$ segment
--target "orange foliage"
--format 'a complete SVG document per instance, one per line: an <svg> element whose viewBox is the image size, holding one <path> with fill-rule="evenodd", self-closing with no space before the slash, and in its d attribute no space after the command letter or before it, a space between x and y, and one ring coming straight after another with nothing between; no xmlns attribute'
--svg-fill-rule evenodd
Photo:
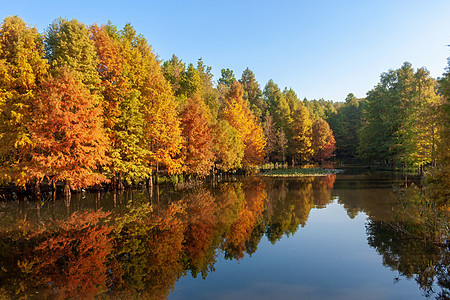
<svg viewBox="0 0 450 300"><path fill-rule="evenodd" d="M334 137L333 132L326 121L319 117L314 123L312 127L312 147L314 152L313 157L314 160L322 162L327 159L333 156L333 153L335 149L335 141Z"/></svg>
<svg viewBox="0 0 450 300"><path fill-rule="evenodd" d="M182 211L182 207L175 204L172 205L153 221L156 229L153 235L149 237L146 245L148 258L149 265L147 274L145 274L149 283L151 284L151 290L148 291L153 298L160 299L167 297L169 293L173 290L175 283L184 273L181 261L182 246L184 239L184 227L183 223L178 215Z"/></svg>
<svg viewBox="0 0 450 300"><path fill-rule="evenodd" d="M213 137L211 133L211 119L209 109L201 98L199 94L195 93L192 97L188 99L188 103L181 115L182 123L181 122L182 134L184 141L184 146L182 150L184 160L187 172L203 176L208 174L213 167L214 163L213 141Z"/></svg>
<svg viewBox="0 0 450 300"><path fill-rule="evenodd" d="M214 263L214 257L210 258L213 255L214 249L212 249L213 238L217 224L217 219L216 214L217 205L213 196L207 191L199 191L184 199L187 203L187 215L184 248L184 250L189 260L189 265L193 272L205 269L211 261L207 261L211 258Z"/></svg>
<svg viewBox="0 0 450 300"><path fill-rule="evenodd" d="M261 219L264 208L265 201L267 200L267 195L264 184L262 182L252 183L252 188L245 192L245 204L239 215L238 219L231 225L230 231L226 236L226 247L231 249L236 257L237 258L243 258L243 252L246 250L245 243L249 240L252 233L259 220Z"/></svg>
<svg viewBox="0 0 450 300"><path fill-rule="evenodd" d="M53 225L54 229L43 234L37 233L38 238L42 240L34 249L35 257L32 263L34 264L33 275L37 282L50 288L47 292L51 294L56 293L56 298L64 299L69 298L91 298L107 291L107 257L112 253L112 242L108 235L111 231L111 227L98 223L110 213L98 212L75 213L69 218L63 221L54 221Z"/></svg>
<svg viewBox="0 0 450 300"><path fill-rule="evenodd" d="M243 91L239 82L235 81L232 87L226 97L226 105L223 112L223 118L228 121L229 124L238 131L239 135L245 146L243 162L244 166L263 163L265 154L264 150L266 143L262 127L257 121L254 115L248 106L248 103L243 98Z"/></svg>
<svg viewBox="0 0 450 300"><path fill-rule="evenodd" d="M104 89L103 94L105 102L105 127L112 129L117 121L117 117L121 114L118 106L121 100L126 97L128 92L126 79L123 75L123 70L125 61L120 51L120 44L110 38L103 24L100 28L96 24L90 27L91 39L94 42L98 58L97 71L101 79L101 85Z"/></svg>
<svg viewBox="0 0 450 300"><path fill-rule="evenodd" d="M32 163L24 168L35 176L40 178L47 176L55 180L67 180L73 188L85 187L105 181L105 176L97 172L98 166L106 163L107 159L105 154L108 144L102 125L102 108L95 104L98 102L95 95L90 94L89 90L68 70L62 68L57 71L55 78L51 76L42 83L40 92L33 102L33 118L29 128L35 147L31 150Z"/></svg>

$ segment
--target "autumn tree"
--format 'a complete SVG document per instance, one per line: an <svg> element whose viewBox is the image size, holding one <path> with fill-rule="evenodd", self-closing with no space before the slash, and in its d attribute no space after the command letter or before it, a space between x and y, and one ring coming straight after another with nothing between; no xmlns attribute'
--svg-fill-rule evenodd
<svg viewBox="0 0 450 300"><path fill-rule="evenodd" d="M216 166L218 169L226 172L233 169L237 169L242 167L242 161L244 157L244 147L245 147L238 130L233 127L225 120L219 120L214 126L214 151L216 159Z"/></svg>
<svg viewBox="0 0 450 300"><path fill-rule="evenodd" d="M181 123L182 135L184 139L182 153L187 172L201 176L207 175L213 167L214 163L213 140L213 136L211 133L211 118L208 106L204 102L201 98L199 92L198 92L188 99L188 103L181 114Z"/></svg>
<svg viewBox="0 0 450 300"><path fill-rule="evenodd" d="M42 82L41 89L32 102L33 107L32 120L28 127L34 146L30 152L32 163L24 169L30 174L39 178L46 176L55 181L65 181L65 193L70 193L69 187L75 189L82 188L106 181L105 176L98 171L98 167L107 163L106 151L108 146L108 140L102 125L102 107L96 105L96 100L87 87L83 85L76 74L66 68L62 67L52 76Z"/></svg>
<svg viewBox="0 0 450 300"><path fill-rule="evenodd" d="M292 125L291 128L291 138L289 147L289 151L292 157L292 161L294 165L295 160L299 160L300 162L304 162L309 160L313 154L312 143L312 121L310 117L309 113L305 106L300 102L298 109L294 112Z"/></svg>
<svg viewBox="0 0 450 300"><path fill-rule="evenodd" d="M144 126L143 131L144 131L143 148L149 151L146 159L151 167L157 172L161 167L165 167L170 174L181 172L182 166L182 161L180 157L182 142L181 132L177 109L177 103L172 93L171 86L164 77L160 63L153 52L152 48L142 36L138 35L131 25L127 24L119 34L119 39L122 44L124 56L128 67L127 72L132 88L138 90L140 94L140 101L141 105L140 110L143 117Z"/></svg>
<svg viewBox="0 0 450 300"><path fill-rule="evenodd" d="M222 103L219 102L219 94L218 90L214 86L213 79L213 75L211 72L211 67L206 65L200 57L197 64L197 72L200 77L201 81L201 96L207 105L208 105L212 115L213 120L216 120L219 114L219 110L221 109Z"/></svg>
<svg viewBox="0 0 450 300"><path fill-rule="evenodd" d="M242 99L243 93L240 83L236 81L227 95L225 107L223 111L223 119L227 121L233 127L238 131L241 140L245 146L244 151L243 165L246 166L263 163L264 155L265 140L262 128L257 122L256 119L250 110L246 101Z"/></svg>
<svg viewBox="0 0 450 300"><path fill-rule="evenodd" d="M132 86L130 79L127 75L127 71L129 67L123 53L123 49L122 45L118 39L113 37L117 34L117 30L112 24L100 27L96 25L90 26L91 38L95 45L98 59L97 70L101 80L102 93L104 101L104 114L103 112L105 130L111 142L108 152L110 159L110 164L108 167L117 186L121 188L122 180L126 180L129 184L134 181L141 181L148 178L151 174L151 170L147 162L148 151L143 147L144 143L143 129L144 127L141 109L140 92Z"/></svg>
<svg viewBox="0 0 450 300"><path fill-rule="evenodd" d="M48 69L43 50L43 41L36 28L29 27L22 19L16 16L5 18L1 25L0 32L0 170L2 174L0 180L13 181L20 186L25 185L30 179L29 174L23 172L22 168L29 163L29 152L34 145L28 128L31 121L32 101L38 91L40 82L46 74Z"/></svg>
<svg viewBox="0 0 450 300"><path fill-rule="evenodd" d="M327 122L320 117L319 119L315 120L312 126L312 144L313 154L312 158L317 161L322 162L327 159L333 156L333 153L335 149L335 140L333 135L333 131L330 128Z"/></svg>

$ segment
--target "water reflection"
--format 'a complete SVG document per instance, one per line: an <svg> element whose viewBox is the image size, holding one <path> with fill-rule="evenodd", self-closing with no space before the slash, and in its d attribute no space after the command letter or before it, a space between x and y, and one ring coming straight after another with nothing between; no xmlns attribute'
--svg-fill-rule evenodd
<svg viewBox="0 0 450 300"><path fill-rule="evenodd" d="M336 174L325 177L293 179L246 178L242 180L224 182L211 188L204 188L182 193L156 186L151 190L110 192L106 193L80 193L69 199L56 200L54 194L44 195L41 201L24 201L2 202L0 210L1 223L0 234L0 297L11 298L31 297L46 298L90 298L101 295L122 298L165 298L171 293L177 281L188 273L192 276L205 278L214 271L217 259L221 255L227 259L240 260L256 252L261 240L265 235L273 245L283 237L292 235L306 226L312 208L325 208L334 199L338 198L351 217L363 210L369 217L367 232L370 246L374 247L383 257L385 265L408 277L417 276L420 287L431 293L433 277L448 285L448 253L442 253L435 249L422 248L415 240L406 240L391 228L386 217L386 206L380 208L380 201L374 203L373 188L382 188L377 185L369 190L347 185L348 179L336 180ZM393 211L392 198L390 194L385 204Z"/></svg>

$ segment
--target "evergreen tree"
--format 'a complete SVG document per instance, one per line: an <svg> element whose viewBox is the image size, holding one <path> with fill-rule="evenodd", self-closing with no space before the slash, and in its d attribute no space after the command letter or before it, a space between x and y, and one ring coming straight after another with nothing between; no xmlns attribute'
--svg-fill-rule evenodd
<svg viewBox="0 0 450 300"><path fill-rule="evenodd" d="M269 80L264 89L264 99L269 111L272 116L277 128L282 129L287 132L291 122L292 122L291 113L289 105L284 96L277 85L271 80Z"/></svg>
<svg viewBox="0 0 450 300"><path fill-rule="evenodd" d="M96 53L94 43L89 37L89 31L88 27L75 19L69 20L60 18L55 20L47 29L45 33L45 48L46 56L53 68L64 66L68 67L77 74L83 83L92 91L97 90L101 80L100 80L97 69Z"/></svg>
<svg viewBox="0 0 450 300"><path fill-rule="evenodd" d="M253 72L247 67L243 72L241 79L239 81L241 84L244 91L243 99L248 101L250 108L258 119L258 120L262 120L262 115L265 110L265 104L262 96L262 92Z"/></svg>

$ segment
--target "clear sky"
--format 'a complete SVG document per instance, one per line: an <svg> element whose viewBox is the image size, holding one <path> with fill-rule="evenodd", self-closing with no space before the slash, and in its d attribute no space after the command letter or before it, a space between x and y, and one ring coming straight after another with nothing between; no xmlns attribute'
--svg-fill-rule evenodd
<svg viewBox="0 0 450 300"><path fill-rule="evenodd" d="M410 61L415 68L425 66L434 78L441 76L447 63L450 52L450 0L385 0L325 1L241 0L217 1L213 0L193 1L172 1L168 0L154 1L94 1L76 0L68 1L0 0L0 15L2 19L9 15L18 15L41 32L57 17L75 18L89 25L93 23L104 24L109 20L121 29L128 21L137 31L145 36L161 59L166 60L175 54L186 63L195 63L200 56L211 67L217 81L221 68L231 68L238 79L247 66L253 71L262 89L270 78L281 87L292 87L299 97L311 99L344 100L347 94L352 92L358 97L362 97L376 85L382 72L398 68L406 61Z"/></svg>

